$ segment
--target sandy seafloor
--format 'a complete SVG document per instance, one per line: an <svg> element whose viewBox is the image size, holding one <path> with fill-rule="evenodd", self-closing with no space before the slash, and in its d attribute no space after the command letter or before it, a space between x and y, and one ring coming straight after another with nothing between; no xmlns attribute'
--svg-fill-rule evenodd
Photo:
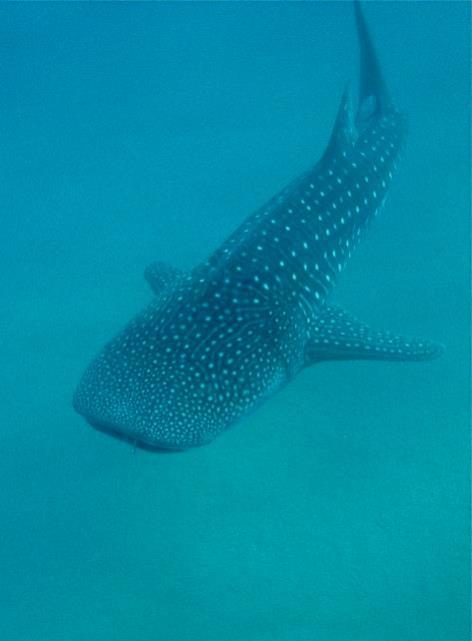
<svg viewBox="0 0 472 641"><path fill-rule="evenodd" d="M467 2L369 3L366 9L393 96L410 117L409 143L387 205L339 281L335 299L374 325L438 339L448 346L442 359L422 364L336 363L314 366L237 427L207 447L172 456L142 452L93 430L71 409L71 392L90 357L151 297L141 274L147 263L158 258L188 269L205 256L249 213L317 158L326 142L345 81L356 82L357 48L349 3L293 3L1 4L0 9L1 118L0 391L0 640L5 641L468 641L469 296L469 8Z"/></svg>

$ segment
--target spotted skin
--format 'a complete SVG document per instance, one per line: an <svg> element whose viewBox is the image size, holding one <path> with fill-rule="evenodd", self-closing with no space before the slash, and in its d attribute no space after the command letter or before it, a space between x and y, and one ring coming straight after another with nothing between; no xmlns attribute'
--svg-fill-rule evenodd
<svg viewBox="0 0 472 641"><path fill-rule="evenodd" d="M104 348L86 371L74 395L74 407L94 426L146 447L180 450L208 443L292 379L304 367L322 360L358 358L397 360L428 359L440 353L440 346L427 341L406 340L392 334L374 331L326 302L337 278L368 224L382 208L405 137L405 119L390 103L359 4L354 3L361 53L361 78L360 103L355 122L347 93L343 96L329 145L320 161L249 218L207 260L188 274L156 262L145 271L155 296L150 305Z"/></svg>

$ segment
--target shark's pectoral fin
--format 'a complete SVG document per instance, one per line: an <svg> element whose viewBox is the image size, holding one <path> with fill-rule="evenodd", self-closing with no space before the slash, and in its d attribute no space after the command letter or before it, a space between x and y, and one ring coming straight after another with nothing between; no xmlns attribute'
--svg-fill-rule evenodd
<svg viewBox="0 0 472 641"><path fill-rule="evenodd" d="M155 261L146 268L144 275L151 288L156 295L160 295L166 290L173 286L185 276L185 272L174 267L166 263L159 261Z"/></svg>
<svg viewBox="0 0 472 641"><path fill-rule="evenodd" d="M305 347L305 366L324 360L359 360L415 361L431 359L440 355L445 350L441 344L430 341L413 338L409 339L402 337L390 332L374 330L359 321L340 308L333 306L325 306L322 312L315 317L310 339Z"/></svg>

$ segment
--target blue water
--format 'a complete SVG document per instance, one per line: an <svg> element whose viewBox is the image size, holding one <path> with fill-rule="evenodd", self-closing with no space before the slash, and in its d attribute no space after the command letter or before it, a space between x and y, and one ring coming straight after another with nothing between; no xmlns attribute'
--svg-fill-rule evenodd
<svg viewBox="0 0 472 641"><path fill-rule="evenodd" d="M0 420L0 637L1 641L465 641L469 640L469 251L470 183L469 4L464 2L367 3L366 11L393 96L410 117L409 143L386 207L341 278L335 299L373 325L441 340L448 348L442 359L422 364L328 363L309 369L249 418L209 446L173 456L140 451L91 429L71 408L71 394L85 366L103 344L150 299L143 268L157 258L187 269L203 258L255 208L319 157L328 136L343 87L357 76L357 48L350 3L3 3L1 7L1 213Z"/></svg>

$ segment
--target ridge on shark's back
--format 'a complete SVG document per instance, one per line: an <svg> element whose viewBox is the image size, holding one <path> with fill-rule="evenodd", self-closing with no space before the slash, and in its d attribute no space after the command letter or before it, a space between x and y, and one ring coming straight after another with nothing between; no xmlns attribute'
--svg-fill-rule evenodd
<svg viewBox="0 0 472 641"><path fill-rule="evenodd" d="M389 332L375 331L327 301L338 275L367 225L382 207L406 133L405 117L394 108L384 83L359 2L353 2L360 48L360 82L359 105L354 118L348 92L343 95L331 138L322 159L250 217L203 263L188 274L162 263L153 263L144 273L154 292L153 301L114 338L88 367L74 395L74 406L93 426L147 448L178 450L208 443L292 379L304 367L329 359L425 360L440 354L443 347L430 341L403 338Z"/></svg>

